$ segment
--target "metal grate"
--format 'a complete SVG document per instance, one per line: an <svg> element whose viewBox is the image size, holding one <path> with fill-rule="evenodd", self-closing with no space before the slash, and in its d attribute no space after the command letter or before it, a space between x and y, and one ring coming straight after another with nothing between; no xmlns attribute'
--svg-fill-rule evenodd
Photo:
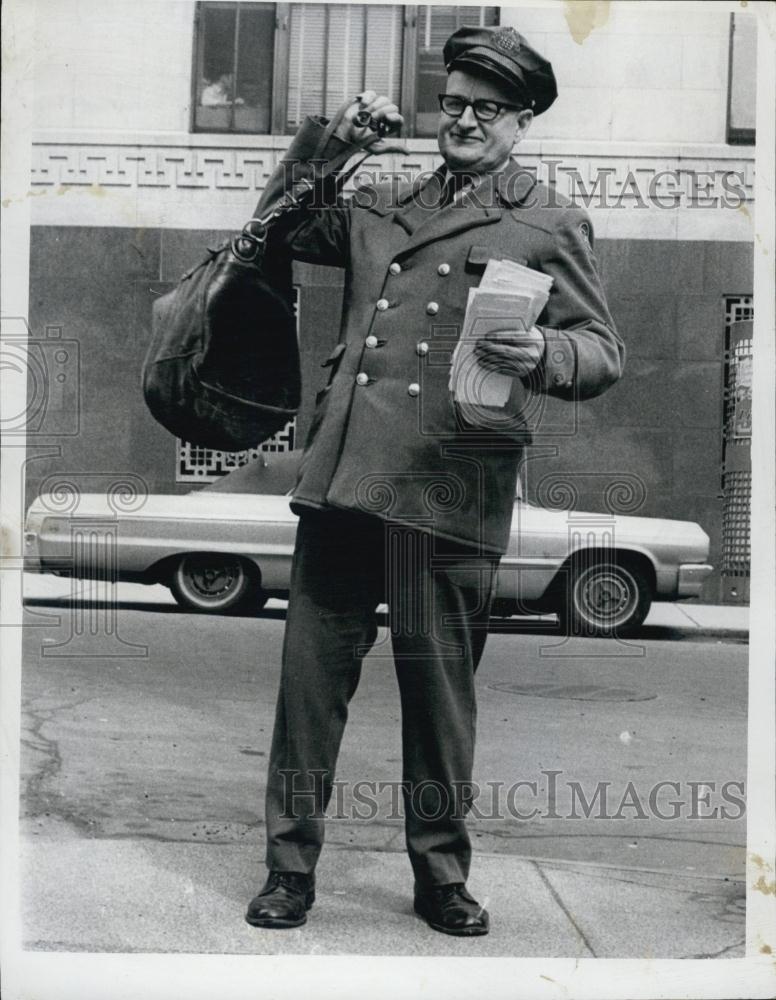
<svg viewBox="0 0 776 1000"><path fill-rule="evenodd" d="M751 338L737 340L731 348L731 332L735 323L753 319L753 296L727 296L725 302L726 307L725 320L725 344L724 437L726 443L741 442L751 437L751 398L752 342Z"/></svg>
<svg viewBox="0 0 776 1000"><path fill-rule="evenodd" d="M295 446L296 428L295 418L276 434L256 448L238 452L227 452L201 447L179 439L176 450L176 482L186 483L195 482L213 482L237 468L246 464L263 453L280 453L293 450ZM293 305L298 337L300 309L299 287L295 285Z"/></svg>
<svg viewBox="0 0 776 1000"><path fill-rule="evenodd" d="M750 445L752 425L752 347L751 326L754 310L753 296L737 295L725 298L725 369L723 431L723 468L722 481L723 503L721 571L726 598L748 599L748 580L750 573L751 539L750 526L751 500L751 466Z"/></svg>
<svg viewBox="0 0 776 1000"><path fill-rule="evenodd" d="M228 452L205 448L181 440L177 441L177 459L176 482L211 482L246 464L263 453L277 453L293 450L296 424L293 420L282 430L259 447L238 452Z"/></svg>
<svg viewBox="0 0 776 1000"><path fill-rule="evenodd" d="M729 576L749 577L751 548L750 539L751 471L729 471L725 475L724 493L723 524L722 573Z"/></svg>
<svg viewBox="0 0 776 1000"><path fill-rule="evenodd" d="M736 296L726 296L725 302L726 306L726 326L729 328L733 323L753 319L754 310L753 295L738 295Z"/></svg>

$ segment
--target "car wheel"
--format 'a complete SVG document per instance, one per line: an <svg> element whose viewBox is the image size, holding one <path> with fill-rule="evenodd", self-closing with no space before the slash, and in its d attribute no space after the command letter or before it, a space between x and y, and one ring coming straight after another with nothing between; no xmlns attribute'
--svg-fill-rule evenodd
<svg viewBox="0 0 776 1000"><path fill-rule="evenodd" d="M567 634L575 636L622 636L633 632L642 624L648 614L652 599L652 588L646 573L637 566L619 562L597 559L593 561L580 560L572 565L559 614L562 630Z"/></svg>
<svg viewBox="0 0 776 1000"><path fill-rule="evenodd" d="M170 580L170 588L177 602L188 609L206 613L232 613L258 611L266 602L267 596L263 594L260 585L243 559L233 556L203 553L183 556L177 564Z"/></svg>

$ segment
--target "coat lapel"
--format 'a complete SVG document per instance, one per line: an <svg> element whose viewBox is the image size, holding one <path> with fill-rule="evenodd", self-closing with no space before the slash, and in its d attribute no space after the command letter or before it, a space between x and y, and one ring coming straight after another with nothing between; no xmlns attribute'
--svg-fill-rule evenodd
<svg viewBox="0 0 776 1000"><path fill-rule="evenodd" d="M523 203L534 187L537 182L535 174L519 165L514 159L510 159L504 171L498 175L497 188L500 200L510 206L515 207Z"/></svg>
<svg viewBox="0 0 776 1000"><path fill-rule="evenodd" d="M536 180L531 173L519 167L511 158L504 171L497 175L489 175L472 191L463 196L459 203L449 205L443 209L438 208L445 175L444 164L429 177L421 179L413 185L394 215L394 219L409 235L409 239L402 248L401 253L411 252L426 244L443 239L473 228L498 222L503 214L502 204L513 205L523 201L534 185Z"/></svg>
<svg viewBox="0 0 776 1000"><path fill-rule="evenodd" d="M419 176L411 186L409 191L401 197L401 202L394 215L394 219L410 236L421 226L437 211L442 191L445 172L445 168L443 164L431 176Z"/></svg>

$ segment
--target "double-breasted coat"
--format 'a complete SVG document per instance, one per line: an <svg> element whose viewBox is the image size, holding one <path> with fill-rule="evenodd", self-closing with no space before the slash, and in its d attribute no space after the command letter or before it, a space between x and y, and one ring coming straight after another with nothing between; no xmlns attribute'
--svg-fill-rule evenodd
<svg viewBox="0 0 776 1000"><path fill-rule="evenodd" d="M329 382L319 395L293 498L293 508L334 508L366 512L433 531L448 538L497 555L506 550L520 456L531 435L523 410L528 392L542 392L574 402L598 395L621 376L624 352L605 300L594 258L592 228L588 216L511 159L502 173L488 176L458 203L439 208L445 167L410 184L383 183L361 188L346 202L302 209L284 219L271 238L299 260L345 268L345 292L339 343L326 360ZM449 385L451 357L463 325L469 290L478 284L489 258L511 259L553 277L549 300L537 323L547 340L543 358L530 377L517 379L505 412L465 411L453 398ZM262 204L268 204L304 174L322 128L319 120L307 119L269 183ZM343 148L341 140L334 138L324 156Z"/></svg>

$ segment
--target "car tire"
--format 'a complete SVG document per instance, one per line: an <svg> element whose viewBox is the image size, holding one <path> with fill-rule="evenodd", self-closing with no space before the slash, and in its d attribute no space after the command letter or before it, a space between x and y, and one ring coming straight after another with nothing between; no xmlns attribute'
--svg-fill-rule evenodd
<svg viewBox="0 0 776 1000"><path fill-rule="evenodd" d="M562 632L571 636L606 637L626 636L636 631L645 620L652 602L652 585L645 571L634 563L594 557L586 559L582 557L571 564L558 613Z"/></svg>
<svg viewBox="0 0 776 1000"><path fill-rule="evenodd" d="M264 606L268 598L263 592L254 571L245 560L236 556L202 553L185 555L177 563L168 583L177 602L185 608L201 613L234 614L255 612Z"/></svg>

